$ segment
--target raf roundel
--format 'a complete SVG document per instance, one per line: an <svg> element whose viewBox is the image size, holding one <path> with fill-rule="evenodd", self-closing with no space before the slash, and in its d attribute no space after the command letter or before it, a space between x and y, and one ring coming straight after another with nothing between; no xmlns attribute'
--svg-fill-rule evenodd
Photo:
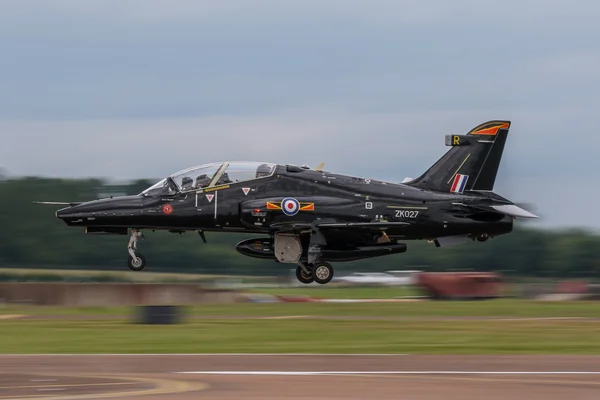
<svg viewBox="0 0 600 400"><path fill-rule="evenodd" d="M281 204L282 211L288 216L292 216L295 215L299 212L300 208L300 205L298 201L294 198L284 198Z"/></svg>

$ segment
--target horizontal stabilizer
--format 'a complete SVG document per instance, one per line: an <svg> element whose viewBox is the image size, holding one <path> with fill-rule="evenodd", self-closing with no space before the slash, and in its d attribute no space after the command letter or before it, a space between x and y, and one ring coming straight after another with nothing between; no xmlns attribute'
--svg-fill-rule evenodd
<svg viewBox="0 0 600 400"><path fill-rule="evenodd" d="M514 218L539 218L538 216L514 204L508 204L486 205L478 205L459 203L453 203L453 204L469 208L474 210L481 211L491 211L504 214L510 216Z"/></svg>
<svg viewBox="0 0 600 400"><path fill-rule="evenodd" d="M491 207L497 211L510 216L517 218L539 218L538 216L516 205L512 204L505 205L496 205Z"/></svg>

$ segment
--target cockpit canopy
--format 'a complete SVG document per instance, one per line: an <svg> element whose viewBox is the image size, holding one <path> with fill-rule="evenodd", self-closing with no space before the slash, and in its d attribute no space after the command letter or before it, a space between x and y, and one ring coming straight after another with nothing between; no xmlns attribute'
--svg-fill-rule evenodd
<svg viewBox="0 0 600 400"><path fill-rule="evenodd" d="M180 171L160 181L140 194L147 196L173 195L179 192L184 192L197 190L208 187L244 182L271 176L274 174L277 165L273 163L255 162L239 162L220 162L200 165Z"/></svg>

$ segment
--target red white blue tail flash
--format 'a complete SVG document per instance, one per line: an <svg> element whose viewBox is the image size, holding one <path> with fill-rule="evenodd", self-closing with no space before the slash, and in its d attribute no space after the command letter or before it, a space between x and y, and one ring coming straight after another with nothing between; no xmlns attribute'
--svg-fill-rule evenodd
<svg viewBox="0 0 600 400"><path fill-rule="evenodd" d="M457 174L454 180L451 188L451 192L458 193L463 193L466 186L467 181L469 177L470 176L466 175Z"/></svg>

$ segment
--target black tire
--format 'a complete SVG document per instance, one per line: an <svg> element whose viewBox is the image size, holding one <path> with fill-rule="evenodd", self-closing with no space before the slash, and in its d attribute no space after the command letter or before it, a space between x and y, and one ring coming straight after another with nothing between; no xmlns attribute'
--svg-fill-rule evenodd
<svg viewBox="0 0 600 400"><path fill-rule="evenodd" d="M314 282L314 279L312 273L308 274L306 274L302 267L298 266L296 270L296 276L298 280L302 283L307 284Z"/></svg>
<svg viewBox="0 0 600 400"><path fill-rule="evenodd" d="M139 271L143 270L146 264L146 260L144 256L140 253L136 252L136 256L138 259L138 263L135 263L131 255L128 256L128 266L130 270L135 271Z"/></svg>
<svg viewBox="0 0 600 400"><path fill-rule="evenodd" d="M314 277L315 282L321 284L325 284L329 283L332 279L334 275L334 269L329 263L325 262L318 262L314 264L312 270L312 274Z"/></svg>

